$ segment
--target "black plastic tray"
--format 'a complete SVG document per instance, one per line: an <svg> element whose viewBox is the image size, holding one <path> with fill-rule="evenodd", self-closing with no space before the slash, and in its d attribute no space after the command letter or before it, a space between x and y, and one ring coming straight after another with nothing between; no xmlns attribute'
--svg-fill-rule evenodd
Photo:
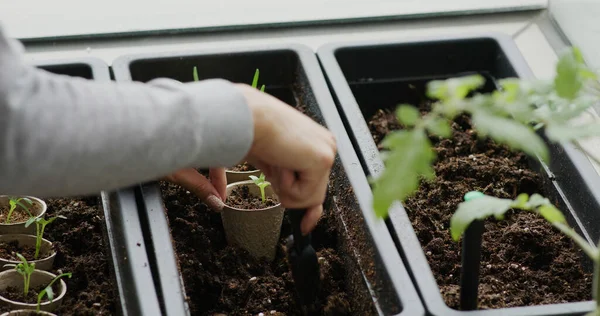
<svg viewBox="0 0 600 316"><path fill-rule="evenodd" d="M184 82L192 81L192 67L197 66L201 71L201 79L214 78L223 78L236 82L248 82L257 67L261 70L261 82L267 83L267 92L292 105L303 103L316 120L325 125L336 135L339 151L332 180L329 203L341 198L351 211L341 211L335 208L337 225L341 236L338 247L346 254L346 266L355 270L347 276L350 284L357 285L361 293L349 293L355 302L367 301L373 314L424 315L422 305L384 221L374 218L370 205L370 188L330 94L314 53L306 47L297 45L286 45L211 51L202 51L124 56L114 62L113 67L117 81L137 81L146 82L158 77L168 77ZM179 278L172 258L157 258L157 274L169 276L161 284L163 293L181 293L176 288ZM164 217L161 198L155 184L142 187L148 218ZM166 237L169 230L165 227L166 219L148 221L152 234L159 232L160 236L151 236L156 249L171 251L170 238ZM373 279L365 276L365 268L357 256L373 256L376 265ZM343 233L347 225L361 226L363 233L354 240ZM164 302L168 309L173 306L179 309L185 298L173 295ZM353 241L364 241L367 249L353 249ZM356 198L346 192L340 192L342 187L353 187ZM160 262L167 259L167 263Z"/></svg>
<svg viewBox="0 0 600 316"><path fill-rule="evenodd" d="M112 270L116 288L115 295L120 308L118 312L123 316L150 315L161 315L158 301L150 270L145 242L143 236L133 188L126 188L113 192L100 192L102 210L105 217L106 229L107 251L112 259ZM35 62L37 67L56 74L73 76L100 81L111 81L109 67L102 60L94 58L42 61Z"/></svg>
<svg viewBox="0 0 600 316"><path fill-rule="evenodd" d="M446 78L469 72L483 72L497 79L509 77L532 78L532 73L511 38L500 34L480 34L471 36L420 38L401 40L330 44L319 49L318 56L334 94L340 111L356 149L359 153L364 172L370 175L377 175L384 166L363 114L368 116L381 107L394 107L403 102L414 104L414 100L403 99L401 88L389 89L389 82L410 82ZM570 223L583 232L590 242L600 239L600 226L593 224L600 222L600 178L587 158L570 146L550 145L552 159L550 167L532 160L532 167L544 174L550 198L561 202L561 209L565 211ZM582 315L594 308L593 302L585 302L471 311L459 311L449 308L444 301L421 246L403 207L398 202L390 211L388 226L396 240L429 313L437 316L460 315Z"/></svg>

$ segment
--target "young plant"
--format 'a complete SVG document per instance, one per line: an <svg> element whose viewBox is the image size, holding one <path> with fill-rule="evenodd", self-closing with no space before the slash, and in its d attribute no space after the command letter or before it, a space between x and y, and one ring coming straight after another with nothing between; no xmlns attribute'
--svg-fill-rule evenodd
<svg viewBox="0 0 600 316"><path fill-rule="evenodd" d="M252 87L256 88L258 87L259 73L260 75L259 69L256 69L253 79L252 83ZM195 65L193 68L193 80L195 81L199 81L199 77L197 68ZM260 89L261 92L264 92L266 86L263 84Z"/></svg>
<svg viewBox="0 0 600 316"><path fill-rule="evenodd" d="M483 86L485 79L477 75L430 82L427 87L427 96L438 101L432 105L432 110L422 117L416 109L408 105L400 105L396 112L399 121L406 129L392 132L383 140L385 169L373 178L374 210L378 216L386 218L389 206L397 200L404 201L416 191L422 179L433 179L435 175L432 166L436 158L428 136L433 135L445 138L452 137L450 122L461 113L469 114L479 137L488 137L515 150L520 150L531 156L536 156L546 163L549 159L548 148L539 134L543 133L552 143L571 143L598 165L600 161L579 144L580 139L600 135L600 124L592 123L573 125L572 122L600 100L600 84L597 80L597 75L587 68L578 49L572 48L561 55L556 68L557 74L553 81L509 79L499 80L500 89L491 93L470 95ZM564 216L549 200L538 194L531 195L521 194L514 200L497 198L485 195L461 203L451 220L451 234L454 240L458 240L473 221L493 216L501 220L508 209L516 209L534 212L543 217L564 234L570 237L594 262L595 268L593 296L596 302L596 310L586 316L600 316L600 246L594 246L568 226Z"/></svg>
<svg viewBox="0 0 600 316"><path fill-rule="evenodd" d="M52 302L54 298L54 293L52 287L53 284L61 278L64 277L72 278L72 273L62 273L54 278L48 285L48 286L38 294L36 311L40 312L41 304L42 300L44 296L47 296L49 301Z"/></svg>
<svg viewBox="0 0 600 316"><path fill-rule="evenodd" d="M60 215L55 217L54 217L47 220L42 217L36 218L32 217L26 222L25 227L29 227L34 221L36 225L36 249L34 257L34 260L38 260L44 232L46 226L54 221L59 218L66 219L66 217Z"/></svg>
<svg viewBox="0 0 600 316"><path fill-rule="evenodd" d="M598 296L600 292L600 252L597 247L590 243L569 226L563 214L546 198L538 194L534 194L530 197L523 193L518 196L515 200L498 198L486 195L460 203L457 210L453 215L450 222L450 229L452 237L457 242L472 222L476 220L482 220L492 216L499 220L503 219L506 212L511 209L516 209L526 211L533 212L541 216L557 229L572 239L594 263L593 298L596 302L596 306L595 311L588 314L587 316L600 316L600 301Z"/></svg>
<svg viewBox="0 0 600 316"><path fill-rule="evenodd" d="M254 88L258 88L259 72L260 74L259 69L256 69L253 79L252 84L253 89ZM265 85L263 84L260 89L261 92L264 92L265 88Z"/></svg>
<svg viewBox="0 0 600 316"><path fill-rule="evenodd" d="M499 80L500 90L485 94L474 93L486 83L484 77L476 75L432 81L427 84L427 97L438 101L432 105L431 111L422 117L416 108L410 105L400 105L396 111L397 119L407 128L392 132L385 137L382 143L384 150L382 154L385 166L384 170L372 178L373 190L373 206L377 216L386 217L390 206L397 200L404 201L418 189L421 179L429 180L435 177L433 167L436 157L428 136L434 135L444 138L452 137L452 132L450 122L462 113L469 114L480 138L488 137L499 143L507 145L514 150L520 150L531 156L536 156L546 163L549 159L548 148L539 134L541 130L551 142L570 142L600 165L600 160L586 151L578 144L580 139L600 135L600 124L594 123L573 126L571 122L600 100L600 85L595 74L585 66L582 56L578 49L572 48L561 55L557 65L557 74L553 81L535 80L524 80L513 78Z"/></svg>
<svg viewBox="0 0 600 316"><path fill-rule="evenodd" d="M254 175L249 176L252 180L260 189L262 201L263 203L266 201L265 192L265 188L269 186L271 183L267 181L266 182L265 175L261 173L260 177L252 176Z"/></svg>
<svg viewBox="0 0 600 316"><path fill-rule="evenodd" d="M5 224L9 224L12 213L16 210L17 206L19 206L28 213L30 217L32 216L31 212L30 212L28 207L33 205L33 201L31 199L27 198L20 198L10 197L9 200L9 211L6 218L5 223ZM28 206L24 204L29 204L29 206Z"/></svg>
<svg viewBox="0 0 600 316"><path fill-rule="evenodd" d="M3 266L8 267L14 267L17 272L23 276L24 284L24 298L28 296L31 277L31 275L35 270L35 263L29 263L21 254L17 253L17 257L22 261L17 264L8 264Z"/></svg>

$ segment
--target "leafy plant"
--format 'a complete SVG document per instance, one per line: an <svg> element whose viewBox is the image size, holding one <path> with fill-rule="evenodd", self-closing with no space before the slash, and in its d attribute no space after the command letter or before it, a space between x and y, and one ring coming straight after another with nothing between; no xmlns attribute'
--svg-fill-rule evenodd
<svg viewBox="0 0 600 316"><path fill-rule="evenodd" d="M29 263L21 254L17 253L17 257L22 261L17 264L8 264L3 267L14 267L17 272L23 276L24 282L24 297L28 297L31 275L35 270L35 263Z"/></svg>
<svg viewBox="0 0 600 316"><path fill-rule="evenodd" d="M265 188L269 186L271 183L267 181L266 182L265 175L261 173L260 177L257 177L253 175L249 176L252 180L260 189L262 201L263 203L266 201L265 192Z"/></svg>
<svg viewBox="0 0 600 316"><path fill-rule="evenodd" d="M480 138L488 137L515 150L519 150L531 156L537 156L544 162L549 162L549 151L541 136L542 131L551 142L571 142L596 162L600 164L600 160L590 154L581 147L578 141L583 138L600 135L600 124L595 123L573 126L571 121L586 111L596 102L600 101L600 85L595 74L585 66L581 53L578 49L572 48L562 54L557 64L557 74L553 81L537 80L525 80L514 78L499 80L500 89L491 93L476 93L486 82L483 76L475 75L428 82L426 95L435 101L430 112L422 116L413 106L404 104L399 106L396 111L396 116L405 129L394 131L387 135L382 142L383 149L382 154L385 168L371 179L373 187L373 206L377 216L386 217L390 206L395 200L404 201L417 190L421 181L435 178L432 166L437 158L428 136L433 135L443 138L451 138L452 132L450 122L463 113L469 114Z"/></svg>
<svg viewBox="0 0 600 316"><path fill-rule="evenodd" d="M600 316L600 302L597 297L600 292L600 252L597 246L592 245L569 226L563 214L546 198L538 194L529 195L522 193L515 200L498 198L492 196L486 195L460 203L457 210L452 216L450 224L450 229L452 237L457 242L472 222L476 220L482 220L492 216L499 220L503 219L506 212L511 209L515 209L532 212L540 215L561 232L571 238L584 252L594 263L595 270L594 275L594 287L593 296L596 301L596 308L594 312L588 314L588 316Z"/></svg>
<svg viewBox="0 0 600 316"><path fill-rule="evenodd" d="M22 202L28 203L30 207L31 206L33 205L33 201L31 199L23 197L22 198L10 197L9 200L9 211L6 218L5 223L6 224L8 224L13 213L16 209L18 205L19 206L28 213L31 218L32 214L29 210L29 207Z"/></svg>
<svg viewBox="0 0 600 316"><path fill-rule="evenodd" d="M37 305L36 311L40 311L41 306L41 302L44 296L47 296L49 301L52 302L54 298L54 293L52 287L53 284L58 280L63 277L67 277L70 278L72 277L72 273L62 273L54 278L46 287L38 294Z"/></svg>
<svg viewBox="0 0 600 316"><path fill-rule="evenodd" d="M41 247L44 231L46 226L54 221L59 218L66 219L66 217L59 215L60 216L53 217L47 220L42 217L36 218L32 217L26 222L25 227L29 227L34 221L36 225L36 249L34 257L35 261L39 258L39 254Z"/></svg>

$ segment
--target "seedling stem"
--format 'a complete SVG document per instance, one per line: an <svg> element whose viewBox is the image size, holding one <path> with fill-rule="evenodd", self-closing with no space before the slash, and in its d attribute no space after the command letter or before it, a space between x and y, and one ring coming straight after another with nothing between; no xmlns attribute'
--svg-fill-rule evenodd
<svg viewBox="0 0 600 316"><path fill-rule="evenodd" d="M261 173L260 177L258 177L251 175L250 177L252 180L260 189L262 201L264 204L266 200L265 192L265 188L271 184L271 183L265 180L265 175Z"/></svg>

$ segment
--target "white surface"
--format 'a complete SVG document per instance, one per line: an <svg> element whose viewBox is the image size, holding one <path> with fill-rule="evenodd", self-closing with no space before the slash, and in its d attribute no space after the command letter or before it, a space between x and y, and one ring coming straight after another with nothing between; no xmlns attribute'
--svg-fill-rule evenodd
<svg viewBox="0 0 600 316"><path fill-rule="evenodd" d="M240 33L228 33L192 35L173 37L165 36L154 38L141 38L117 40L106 40L84 41L80 43L64 43L35 45L28 48L28 58L35 60L70 58L75 58L85 56L99 57L109 64L118 56L126 54L151 52L196 50L289 43L297 43L306 45L315 50L323 44L336 41L355 41L381 39L392 39L425 36L442 36L446 34L458 34L492 32L497 32L512 35L527 26L530 21L537 16L537 13L525 12L521 13L481 16L460 17L364 24L359 25L331 26L291 29L256 31Z"/></svg>
<svg viewBox="0 0 600 316"><path fill-rule="evenodd" d="M301 0L297 1L273 0L171 0L104 0L100 1L70 0L41 1L36 0L0 0L0 19L16 38L31 38L131 32L167 29L202 28L313 21L370 17L417 15L437 13L509 10L527 7L544 8L547 4L547 0L363 0Z"/></svg>
<svg viewBox="0 0 600 316"><path fill-rule="evenodd" d="M587 63L594 68L600 68L600 22L598 19L600 16L600 0L550 0L550 9L551 15L555 18L563 32L571 42L571 44L580 48L585 57Z"/></svg>

